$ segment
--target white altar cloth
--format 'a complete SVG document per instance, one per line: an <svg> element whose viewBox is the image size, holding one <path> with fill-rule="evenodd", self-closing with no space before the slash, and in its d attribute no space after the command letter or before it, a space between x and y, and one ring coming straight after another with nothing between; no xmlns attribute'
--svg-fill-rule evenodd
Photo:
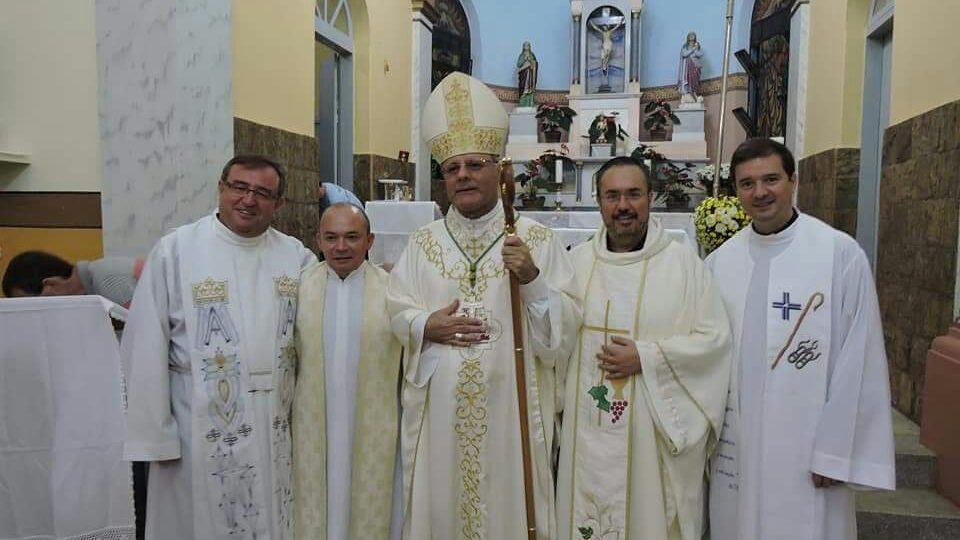
<svg viewBox="0 0 960 540"><path fill-rule="evenodd" d="M369 254L369 259L373 264L395 263L406 246L409 235L420 227L428 224L442 216L439 206L434 201L370 201L366 203L365 210L370 220L371 230L375 235L375 240Z"/></svg>
<svg viewBox="0 0 960 540"><path fill-rule="evenodd" d="M519 215L532 219L551 228L597 229L603 223L598 209L584 211L520 211ZM659 218L664 229L679 229L685 231L687 237L695 249L697 248L695 241L696 231L693 219L693 214L688 212L651 212L652 216Z"/></svg>
<svg viewBox="0 0 960 540"><path fill-rule="evenodd" d="M0 539L37 539L134 540L134 524L130 464L121 460L123 433L123 406L119 347L101 297L93 296L0 299Z"/></svg>

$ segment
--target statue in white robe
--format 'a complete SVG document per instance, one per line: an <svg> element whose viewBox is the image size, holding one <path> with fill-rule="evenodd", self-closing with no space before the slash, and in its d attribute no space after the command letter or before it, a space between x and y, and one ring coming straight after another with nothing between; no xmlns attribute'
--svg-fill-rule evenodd
<svg viewBox="0 0 960 540"><path fill-rule="evenodd" d="M293 535L292 451L290 421L295 375L294 326L297 310L299 276L303 267L316 263L316 257L296 239L269 228L275 211L283 205L284 176L279 165L261 156L236 156L225 165L219 184L218 212L177 229L160 239L150 254L137 287L121 345L128 400L124 456L127 460L150 462L146 524L146 540L287 540Z"/></svg>
<svg viewBox="0 0 960 540"><path fill-rule="evenodd" d="M736 341L728 410L712 477L710 501L711 536L712 540L757 540L773 538L785 540L852 540L856 538L854 489L893 489L896 482L887 367L879 309L871 271L864 253L852 238L803 213L781 231L761 236L752 226L743 229L706 259L717 281L725 284L722 293ZM833 483L830 487L816 487L814 474Z"/></svg>
<svg viewBox="0 0 960 540"><path fill-rule="evenodd" d="M558 539L617 538L700 540L703 530L704 479L707 455L717 444L728 384L731 340L726 317L716 289L702 262L688 246L671 241L657 218L650 217L646 227L646 238L639 250L618 253L607 248L607 227L602 227L590 242L577 246L572 252L584 313L577 350L567 373L558 488ZM641 373L612 379L597 363L597 354L619 336L633 342L640 357Z"/></svg>

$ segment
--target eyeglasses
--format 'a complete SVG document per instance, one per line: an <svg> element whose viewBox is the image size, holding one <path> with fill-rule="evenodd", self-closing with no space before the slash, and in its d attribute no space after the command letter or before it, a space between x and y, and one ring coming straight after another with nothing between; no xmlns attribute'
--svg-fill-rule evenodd
<svg viewBox="0 0 960 540"><path fill-rule="evenodd" d="M222 180L221 183L232 193L237 196L242 198L248 193L252 193L257 200L264 201L274 201L279 199L279 195L271 191L264 188L254 188L245 182L240 181Z"/></svg>
<svg viewBox="0 0 960 540"><path fill-rule="evenodd" d="M630 190L625 192L613 191L609 191L605 192L601 195L601 199L606 203L613 204L620 202L621 198L625 197L627 201L632 203L637 202L647 196L647 193L637 190Z"/></svg>
<svg viewBox="0 0 960 540"><path fill-rule="evenodd" d="M495 162L495 160L481 158L464 161L463 163L455 162L442 167L441 171L444 177L448 178L456 176L462 167L466 169L468 173L474 173L478 172L487 165Z"/></svg>

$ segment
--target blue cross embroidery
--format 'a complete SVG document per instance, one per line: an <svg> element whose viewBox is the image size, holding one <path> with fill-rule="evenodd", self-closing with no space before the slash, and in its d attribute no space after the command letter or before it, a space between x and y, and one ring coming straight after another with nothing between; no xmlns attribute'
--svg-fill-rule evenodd
<svg viewBox="0 0 960 540"><path fill-rule="evenodd" d="M771 307L782 311L782 319L789 321L790 317L790 311L795 310L799 311L801 308L801 304L790 303L790 295L788 292L784 292L782 302L773 302Z"/></svg>

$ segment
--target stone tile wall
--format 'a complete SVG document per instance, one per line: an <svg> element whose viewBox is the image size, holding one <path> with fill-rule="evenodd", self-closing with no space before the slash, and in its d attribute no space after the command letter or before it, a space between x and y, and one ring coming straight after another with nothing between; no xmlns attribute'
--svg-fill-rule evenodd
<svg viewBox="0 0 960 540"><path fill-rule="evenodd" d="M847 233L852 236L856 235L859 180L859 148L835 148L800 160L798 164L799 187L798 204L800 209Z"/></svg>
<svg viewBox="0 0 960 540"><path fill-rule="evenodd" d="M916 422L920 419L926 354L934 337L944 333L952 321L956 275L960 194L960 101L956 101L890 127L885 131L880 196L877 272L877 284L890 369L892 395L896 407Z"/></svg>
<svg viewBox="0 0 960 540"><path fill-rule="evenodd" d="M235 154L261 154L277 161L282 165L286 173L286 204L278 211L274 225L278 230L298 238L313 251L318 252L314 239L319 225L319 208L318 197L319 175L319 151L315 138L293 133L239 118L234 118Z"/></svg>

